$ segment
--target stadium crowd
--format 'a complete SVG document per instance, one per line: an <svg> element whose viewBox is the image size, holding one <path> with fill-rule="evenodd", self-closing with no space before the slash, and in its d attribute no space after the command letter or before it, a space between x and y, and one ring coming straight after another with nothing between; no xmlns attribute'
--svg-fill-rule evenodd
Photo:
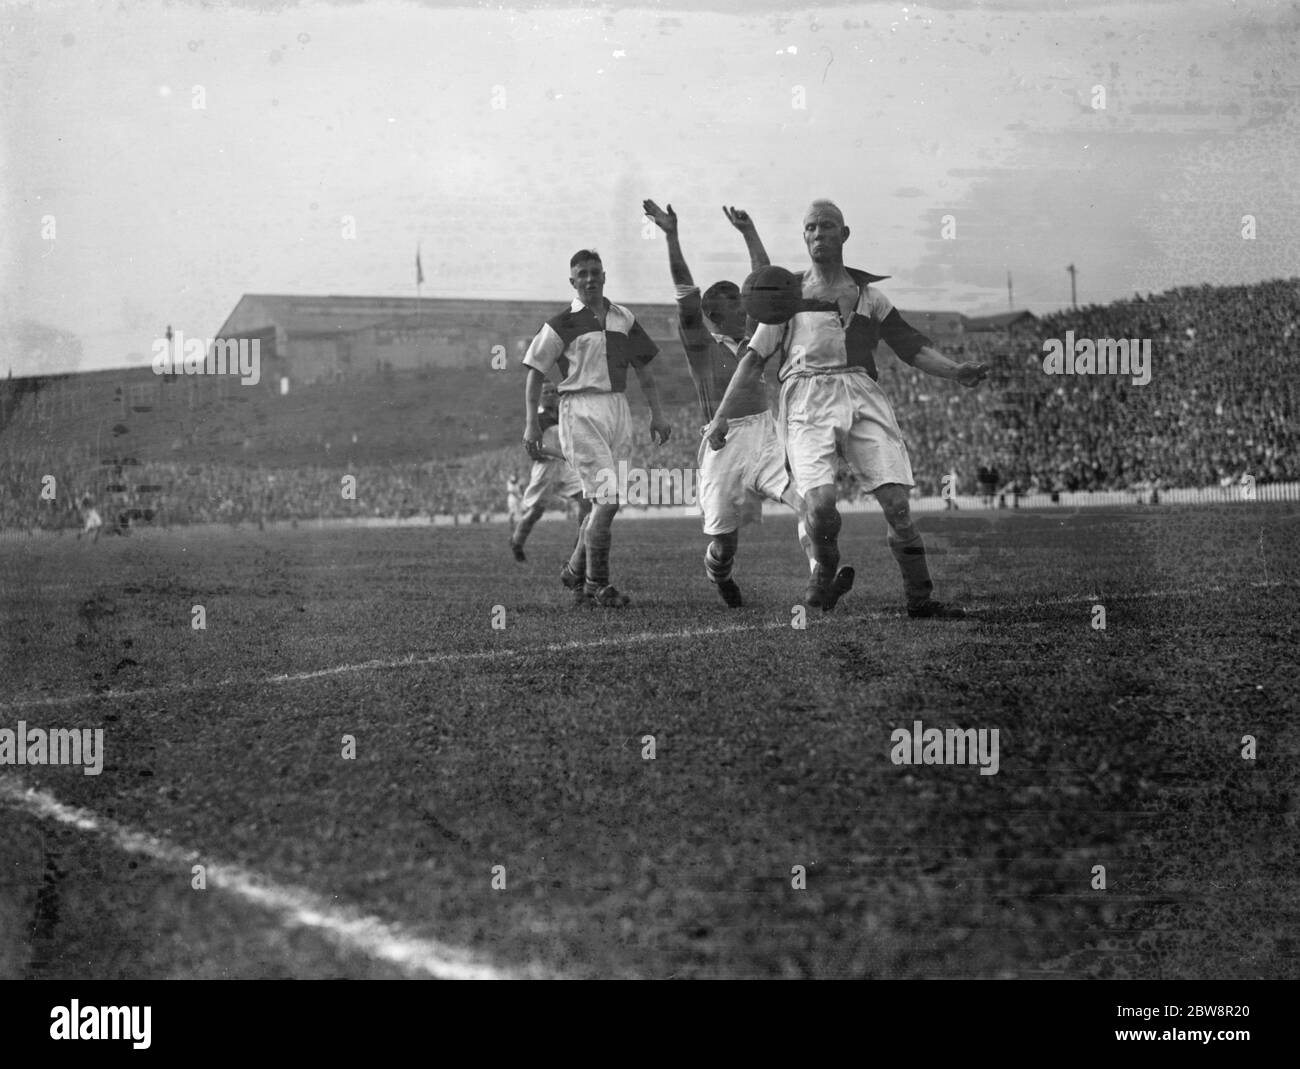
<svg viewBox="0 0 1300 1069"><path fill-rule="evenodd" d="M1249 473L1260 483L1300 480L1300 385L1294 372L1300 350L1300 280L1285 280L1240 287L1186 287L1155 296L1061 312L1017 333L968 334L944 350L955 358L985 361L992 368L988 385L973 391L919 374L880 349L880 379L908 441L920 493L938 494L945 476L955 472L959 493L980 493L980 469L995 470L1000 488L1028 492L1227 486ZM87 496L111 527L131 524L244 523L321 518L455 515L466 520L504 511L506 481L513 473L526 483L530 464L521 447L492 450L462 459L386 465L271 468L225 463L184 464L119 457L92 457L89 450L15 439L20 428L9 427L0 454L0 528L75 527ZM1050 376L1043 371L1043 340L1064 337L1069 330L1078 338L1150 339L1152 355L1149 384L1137 385L1120 375ZM633 416L637 434L632 467L695 469L701 420L694 406L680 406L668 412L675 436L662 448L649 444L644 409ZM355 476L355 497L347 495L343 476ZM46 476L54 476L53 493L42 494Z"/></svg>

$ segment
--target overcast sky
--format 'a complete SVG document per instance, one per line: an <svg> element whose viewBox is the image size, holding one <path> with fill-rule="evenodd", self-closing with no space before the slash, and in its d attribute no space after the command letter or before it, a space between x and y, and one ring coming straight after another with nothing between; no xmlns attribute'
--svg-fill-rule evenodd
<svg viewBox="0 0 1300 1069"><path fill-rule="evenodd" d="M744 246L720 213L724 202L750 210L776 263L803 265L800 214L813 196L837 199L852 229L847 262L893 278L881 287L901 308L1004 311L1010 269L1017 306L1043 313L1069 302L1068 263L1076 264L1081 304L1199 282L1243 282L1300 274L1300 4L1267 2L870 4L797 10L787 3L614 5L371 3L238 4L45 2L34 7L0 1L0 336L0 374L67 369L33 356L33 323L75 335L84 368L144 364L165 325L210 337L244 292L415 296L414 252L421 245L427 296L568 299L567 257L588 244L604 253L610 298L629 304L672 299L663 240L643 230L642 198L675 205L688 260L702 283L745 275ZM1256 240L1241 237L1245 214L1256 217ZM942 238L944 216L953 216L955 240Z"/></svg>

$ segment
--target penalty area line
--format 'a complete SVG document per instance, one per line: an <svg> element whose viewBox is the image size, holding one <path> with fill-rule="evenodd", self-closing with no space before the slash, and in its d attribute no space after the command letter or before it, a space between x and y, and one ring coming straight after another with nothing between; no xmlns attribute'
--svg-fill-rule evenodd
<svg viewBox="0 0 1300 1069"><path fill-rule="evenodd" d="M220 889L251 905L276 915L285 927L314 930L341 949L390 964L411 975L460 980L559 978L534 966L518 970L503 969L481 961L468 952L406 931L403 927L337 904L308 889L279 883L241 866L219 861L82 808L64 804L47 791L23 786L14 776L0 774L0 802L39 819L58 823L101 837L125 853L141 855L164 865L183 867L187 876L192 865L203 864L208 887Z"/></svg>

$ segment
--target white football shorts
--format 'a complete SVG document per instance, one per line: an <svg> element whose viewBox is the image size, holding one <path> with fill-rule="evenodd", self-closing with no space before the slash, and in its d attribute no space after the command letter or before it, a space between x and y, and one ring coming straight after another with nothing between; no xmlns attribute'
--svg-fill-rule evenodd
<svg viewBox="0 0 1300 1069"><path fill-rule="evenodd" d="M912 487L914 479L907 448L890 402L879 385L864 371L791 376L783 386L781 397L787 452L796 487L801 495L818 486L836 483L837 455L842 456L855 473L865 493L889 483Z"/></svg>
<svg viewBox="0 0 1300 1069"><path fill-rule="evenodd" d="M610 488L617 483L619 462L629 459L631 448L631 417L625 393L597 392L561 393L559 415L560 448L579 481L584 497L594 500L610 493ZM625 495L620 488L620 502Z"/></svg>
<svg viewBox="0 0 1300 1069"><path fill-rule="evenodd" d="M764 498L779 502L790 481L776 422L768 411L728 420L726 442L720 450L711 449L706 438L701 443L699 457L699 506L704 518L703 533L710 536L731 532L749 522L761 522L761 506Z"/></svg>

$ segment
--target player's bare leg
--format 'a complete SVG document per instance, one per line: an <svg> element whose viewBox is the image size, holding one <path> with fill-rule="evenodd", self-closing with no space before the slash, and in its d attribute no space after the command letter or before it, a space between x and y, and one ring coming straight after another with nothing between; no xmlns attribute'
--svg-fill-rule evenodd
<svg viewBox="0 0 1300 1069"><path fill-rule="evenodd" d="M532 529L544 514L545 506L539 503L522 515L519 519L512 533L511 540L511 547L515 560L521 563L525 563L524 545Z"/></svg>
<svg viewBox="0 0 1300 1069"><path fill-rule="evenodd" d="M815 570L817 563L805 516L805 505L803 499L794 488L793 483L789 483L780 500L793 510L798 518L797 527L797 537L809 563L810 571Z"/></svg>
<svg viewBox="0 0 1300 1069"><path fill-rule="evenodd" d="M586 544L586 558L585 591L595 604L604 607L624 607L631 600L609 584L609 561L612 538L611 533L612 522L619 509L619 503L594 504L587 522L584 540Z"/></svg>
<svg viewBox="0 0 1300 1069"><path fill-rule="evenodd" d="M834 607L840 597L850 589L854 580L853 568L840 568L838 537L842 522L837 506L836 488L833 482L809 489L804 496L804 508L805 522L815 562L803 601L806 606L828 611Z"/></svg>
<svg viewBox="0 0 1300 1069"><path fill-rule="evenodd" d="M902 572L909 617L918 618L959 619L965 616L964 610L957 608L932 599L933 585L929 572L924 542L911 517L907 488L898 484L886 484L873 491L889 525L888 544Z"/></svg>

